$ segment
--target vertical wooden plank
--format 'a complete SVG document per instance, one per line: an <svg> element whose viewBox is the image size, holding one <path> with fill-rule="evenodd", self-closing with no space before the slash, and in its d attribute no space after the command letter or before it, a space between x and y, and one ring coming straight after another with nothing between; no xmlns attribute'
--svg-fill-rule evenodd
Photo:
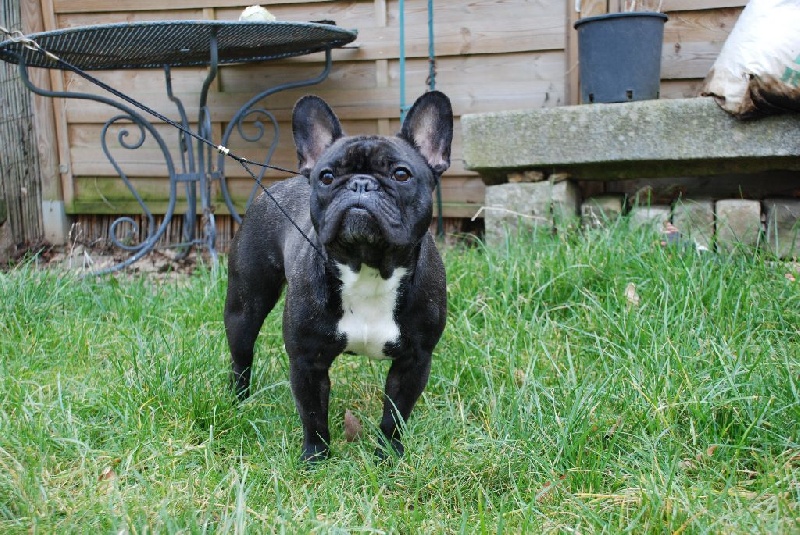
<svg viewBox="0 0 800 535"><path fill-rule="evenodd" d="M61 185L64 203L68 207L74 199L74 182L70 157L68 132L65 106L62 99L54 99L52 103L55 122L58 157L58 168L61 180ZM57 18L54 9L53 0L41 0L41 14L45 31L57 30ZM53 69L49 71L51 90L62 93L65 89L64 72Z"/></svg>
<svg viewBox="0 0 800 535"><path fill-rule="evenodd" d="M374 0L375 20L376 26L381 27L386 27L388 23L388 19L387 6L386 0Z"/></svg>
<svg viewBox="0 0 800 535"><path fill-rule="evenodd" d="M42 197L44 201L63 201L63 196L58 167L58 152L54 111L52 99L31 93L34 112L34 124L41 177ZM23 32L27 34L44 31L40 0L22 0L21 7ZM50 82L48 73L41 69L30 69L29 76L33 84L46 90L50 90Z"/></svg>
<svg viewBox="0 0 800 535"><path fill-rule="evenodd" d="M615 0L582 0L581 5L580 18L583 18L605 14L609 12L609 2L615 2Z"/></svg>
<svg viewBox="0 0 800 535"><path fill-rule="evenodd" d="M390 84L390 80L389 63L388 59L375 59L376 87L381 88L388 88ZM386 0L374 0L375 18L376 26L381 27L386 27L388 23L388 17ZM378 134L383 135L391 135L391 123L389 119L383 118L377 119Z"/></svg>
<svg viewBox="0 0 800 535"><path fill-rule="evenodd" d="M575 105L580 103L580 92L578 62L579 62L577 36L577 32L574 27L575 22L579 19L580 14L576 8L575 0L567 0L565 39L565 97L567 105Z"/></svg>
<svg viewBox="0 0 800 535"><path fill-rule="evenodd" d="M376 86L379 88L389 88L389 61L386 59L379 59L375 60L376 68ZM379 118L377 121L379 135L390 135L394 132L391 131L391 121L387 118Z"/></svg>

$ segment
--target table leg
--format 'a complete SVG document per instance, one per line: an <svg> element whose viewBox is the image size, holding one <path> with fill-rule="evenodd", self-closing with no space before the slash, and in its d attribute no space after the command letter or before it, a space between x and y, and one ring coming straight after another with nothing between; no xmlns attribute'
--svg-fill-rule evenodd
<svg viewBox="0 0 800 535"><path fill-rule="evenodd" d="M215 208L212 202L212 183L213 185L211 147L207 144L198 143L198 161L201 173L200 180L203 238L212 260L212 267L217 268L217 255L215 247L216 235ZM218 73L218 41L215 28L211 35L210 41L209 72L202 86L198 119L198 133L202 139L211 140L213 136L212 129L211 114L208 107L207 98L209 90Z"/></svg>
<svg viewBox="0 0 800 535"><path fill-rule="evenodd" d="M187 210L184 216L183 240L180 258L187 256L194 239L196 212L196 190L195 183L198 177L198 172L193 141L185 132L191 129L185 109L182 102L173 92L170 66L165 64L164 68L167 96L175 105L180 117L180 124L186 131L179 131L179 148L181 167L181 173L170 177L170 181L184 182L187 202Z"/></svg>

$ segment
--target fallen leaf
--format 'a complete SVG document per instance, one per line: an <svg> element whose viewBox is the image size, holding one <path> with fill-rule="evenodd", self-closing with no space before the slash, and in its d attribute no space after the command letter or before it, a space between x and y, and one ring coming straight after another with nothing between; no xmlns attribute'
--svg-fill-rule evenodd
<svg viewBox="0 0 800 535"><path fill-rule="evenodd" d="M547 481L542 487L542 489L537 493L535 497L536 501L541 503L547 496L553 488L553 485L551 481Z"/></svg>
<svg viewBox="0 0 800 535"><path fill-rule="evenodd" d="M746 478L750 479L754 479L758 477L760 473L756 471L744 469L739 469L741 470L737 470L737 473L743 474Z"/></svg>
<svg viewBox="0 0 800 535"><path fill-rule="evenodd" d="M712 444L707 448L706 453L709 457L713 456L715 452L717 449L718 445L714 444Z"/></svg>
<svg viewBox="0 0 800 535"><path fill-rule="evenodd" d="M617 431L621 426L623 422L623 418L621 415L608 431L605 435L604 438L608 440L612 438Z"/></svg>
<svg viewBox="0 0 800 535"><path fill-rule="evenodd" d="M680 461L679 465L682 469L687 470L694 470L696 467L695 462L690 459L685 459Z"/></svg>
<svg viewBox="0 0 800 535"><path fill-rule="evenodd" d="M640 298L636 290L636 287L634 283L628 283L625 289L625 296L629 303L634 306L639 306Z"/></svg>
<svg viewBox="0 0 800 535"><path fill-rule="evenodd" d="M117 478L117 476L115 472L111 466L106 466L100 474L97 481L109 481L113 480Z"/></svg>
<svg viewBox="0 0 800 535"><path fill-rule="evenodd" d="M549 500L553 498L552 491L556 489L558 484L566 479L566 475L563 474L558 475L556 480L547 481L543 484L541 489L536 493L535 498L536 502L542 503Z"/></svg>
<svg viewBox="0 0 800 535"><path fill-rule="evenodd" d="M514 379L517 386L522 386L525 382L526 378L526 374L525 371L517 367L514 371Z"/></svg>
<svg viewBox="0 0 800 535"><path fill-rule="evenodd" d="M361 439L363 432L363 426L359 419L348 409L347 409L344 416L344 431L346 442L354 442Z"/></svg>
<svg viewBox="0 0 800 535"><path fill-rule="evenodd" d="M795 282L796 280L796 279L792 273L786 273L785 276L786 279L791 282Z"/></svg>

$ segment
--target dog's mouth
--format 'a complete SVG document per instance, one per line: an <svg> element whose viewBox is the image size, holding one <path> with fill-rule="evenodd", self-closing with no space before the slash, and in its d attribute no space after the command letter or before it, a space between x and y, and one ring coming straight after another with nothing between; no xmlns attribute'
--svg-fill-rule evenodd
<svg viewBox="0 0 800 535"><path fill-rule="evenodd" d="M335 197L323 212L319 214L317 231L322 244L327 246L337 243L343 246L355 245L360 246L405 246L412 242L403 223L404 219L398 206L389 197L378 195L361 195L343 195Z"/></svg>
<svg viewBox="0 0 800 535"><path fill-rule="evenodd" d="M343 211L338 227L334 234L337 240L344 243L373 244L384 241L383 232L377 218L366 207L359 205L355 205Z"/></svg>

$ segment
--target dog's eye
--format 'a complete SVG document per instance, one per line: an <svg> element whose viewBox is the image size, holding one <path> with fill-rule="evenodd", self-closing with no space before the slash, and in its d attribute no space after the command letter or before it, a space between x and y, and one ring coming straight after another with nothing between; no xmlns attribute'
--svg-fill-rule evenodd
<svg viewBox="0 0 800 535"><path fill-rule="evenodd" d="M400 167L394 170L393 175L394 180L401 182L405 182L411 178L411 174L409 170L402 167Z"/></svg>
<svg viewBox="0 0 800 535"><path fill-rule="evenodd" d="M334 176L333 172L330 170L323 170L320 174L319 180L325 185L330 185L333 181L335 177Z"/></svg>

